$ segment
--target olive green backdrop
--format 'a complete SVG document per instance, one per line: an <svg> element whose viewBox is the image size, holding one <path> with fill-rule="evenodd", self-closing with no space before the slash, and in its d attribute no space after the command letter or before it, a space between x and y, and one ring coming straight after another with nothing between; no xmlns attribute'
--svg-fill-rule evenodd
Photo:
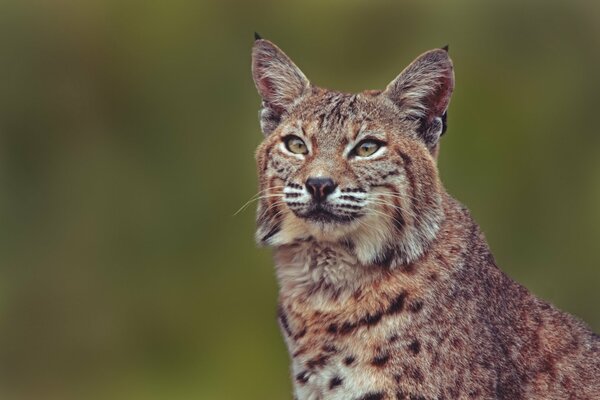
<svg viewBox="0 0 600 400"><path fill-rule="evenodd" d="M265 400L291 399L286 353L274 319L277 289L269 251L253 244L254 206L234 217L234 212L257 191L253 154L261 138L257 118L259 102L250 76L250 51L254 29L281 46L316 84L347 91L382 88L422 51L449 43L456 70L456 90L449 111L449 129L441 144L440 172L449 191L468 206L479 221L502 268L536 294L585 319L596 331L600 330L600 2L590 1L284 1L19 1L0 2L0 398L5 399L148 399Z"/></svg>

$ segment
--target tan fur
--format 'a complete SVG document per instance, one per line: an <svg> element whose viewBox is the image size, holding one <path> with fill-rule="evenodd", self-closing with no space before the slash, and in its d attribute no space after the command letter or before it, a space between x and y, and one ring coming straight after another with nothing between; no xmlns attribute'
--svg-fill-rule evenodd
<svg viewBox="0 0 600 400"><path fill-rule="evenodd" d="M436 49L421 55L382 91L346 94L315 87L281 50L267 40L257 40L253 49L253 76L262 99L261 126L266 136L256 153L261 193L257 221L257 242L275 248L276 273L280 284L279 320L291 357L295 396L298 400L477 399L600 399L600 340L581 321L539 300L497 268L482 233L465 208L447 194L439 179L436 162L440 136L444 132L446 112L454 85L453 67L446 50ZM321 205L308 193L306 181L315 177L329 177L336 187ZM352 149L366 137L379 141L383 146L370 158L355 157ZM306 154L292 154L283 144L291 134L302 139L308 148ZM320 206L326 210L324 220L313 217Z"/></svg>

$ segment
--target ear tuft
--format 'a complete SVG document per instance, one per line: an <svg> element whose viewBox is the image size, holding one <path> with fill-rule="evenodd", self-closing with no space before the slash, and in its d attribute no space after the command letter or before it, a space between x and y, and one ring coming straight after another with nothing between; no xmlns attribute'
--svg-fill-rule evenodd
<svg viewBox="0 0 600 400"><path fill-rule="evenodd" d="M311 84L302 72L282 50L268 40L261 39L255 41L252 51L252 72L256 88L262 99L261 124L264 133L268 134L275 129L283 117L306 91Z"/></svg>
<svg viewBox="0 0 600 400"><path fill-rule="evenodd" d="M449 52L449 46L447 43L446 45L441 48L447 52Z"/></svg>
<svg viewBox="0 0 600 400"><path fill-rule="evenodd" d="M256 32L254 32L254 39L255 41L260 40L263 38Z"/></svg>
<svg viewBox="0 0 600 400"><path fill-rule="evenodd" d="M420 56L401 72L399 76L390 83L383 93L398 107L404 118L420 121L418 134L428 147L432 149L436 146L439 138L446 129L446 113L454 86L454 78L453 65L446 49L437 49L426 52Z"/></svg>

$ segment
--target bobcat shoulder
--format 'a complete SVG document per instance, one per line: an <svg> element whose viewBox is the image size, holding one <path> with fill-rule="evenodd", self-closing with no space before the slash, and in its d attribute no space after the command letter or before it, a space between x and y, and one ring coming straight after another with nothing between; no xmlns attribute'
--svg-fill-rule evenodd
<svg viewBox="0 0 600 400"><path fill-rule="evenodd" d="M484 399L600 399L600 338L578 319L543 302L506 276L497 266L482 233L466 209L447 193L440 181L436 163L440 138L446 128L446 113L454 86L453 65L446 48L423 53L383 90L349 94L315 87L285 54L271 42L257 38L252 51L252 74L262 101L260 124L265 136L256 153L260 190L256 238L258 243L274 247L276 272L280 286L278 318L290 355L295 398L299 400Z"/></svg>

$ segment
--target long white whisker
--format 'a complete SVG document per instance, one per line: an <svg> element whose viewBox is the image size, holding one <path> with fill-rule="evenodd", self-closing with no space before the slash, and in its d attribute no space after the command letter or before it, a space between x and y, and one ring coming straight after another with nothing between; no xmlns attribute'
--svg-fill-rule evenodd
<svg viewBox="0 0 600 400"><path fill-rule="evenodd" d="M285 196L282 194L271 194L269 195L263 195L249 200L236 211L233 215L234 216L241 212L242 211L252 203L259 200L266 198L278 197L281 198Z"/></svg>

